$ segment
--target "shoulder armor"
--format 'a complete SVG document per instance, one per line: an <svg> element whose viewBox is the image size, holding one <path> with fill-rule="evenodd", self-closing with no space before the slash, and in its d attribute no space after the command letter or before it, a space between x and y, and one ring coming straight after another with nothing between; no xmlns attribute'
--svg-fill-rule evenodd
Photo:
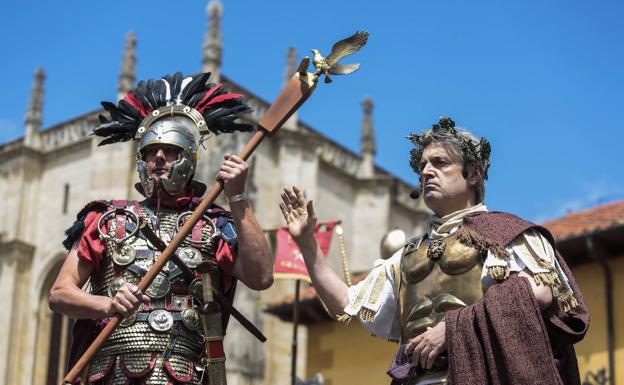
<svg viewBox="0 0 624 385"><path fill-rule="evenodd" d="M418 246L422 240L424 236L425 235L419 235L411 238L408 240L403 247L403 255L406 255L412 252L417 249Z"/></svg>
<svg viewBox="0 0 624 385"><path fill-rule="evenodd" d="M76 239L80 237L84 231L84 221L86 217L89 213L93 211L100 212L104 212L110 206L110 202L102 200L96 200L89 202L78 212L76 221L68 228L65 230L66 238L62 243L64 247L69 251Z"/></svg>
<svg viewBox="0 0 624 385"><path fill-rule="evenodd" d="M503 247L512 242L517 236L530 229L535 229L544 235L554 248L554 239L551 233L545 228L523 219L510 213L493 211L495 212L481 212L465 215L463 225Z"/></svg>
<svg viewBox="0 0 624 385"><path fill-rule="evenodd" d="M222 217L218 217L216 225L219 230L220 235L223 240L229 244L233 249L237 244L237 234L232 221L230 218Z"/></svg>
<svg viewBox="0 0 624 385"><path fill-rule="evenodd" d="M236 231L234 227L231 213L220 206L213 204L210 208L205 211L208 217L215 220L215 224L219 231L220 237L226 242L233 248L235 248L237 244L237 235Z"/></svg>
<svg viewBox="0 0 624 385"><path fill-rule="evenodd" d="M111 203L110 201L102 200L96 200L88 202L78 213L76 218L79 220L83 220L89 212L94 211L103 212L107 210Z"/></svg>

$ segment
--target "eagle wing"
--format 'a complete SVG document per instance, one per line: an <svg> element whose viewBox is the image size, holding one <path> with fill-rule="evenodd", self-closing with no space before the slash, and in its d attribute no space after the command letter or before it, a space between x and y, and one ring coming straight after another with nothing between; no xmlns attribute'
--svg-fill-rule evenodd
<svg viewBox="0 0 624 385"><path fill-rule="evenodd" d="M339 41L333 45L331 52L327 57L326 60L329 66L330 67L334 66L339 60L360 50L367 42L368 36L369 36L368 32L361 32L359 31L349 37Z"/></svg>
<svg viewBox="0 0 624 385"><path fill-rule="evenodd" d="M349 74L359 69L360 65L359 63L348 64L342 65L338 63L336 63L329 69L329 73L331 74L338 75L344 75Z"/></svg>

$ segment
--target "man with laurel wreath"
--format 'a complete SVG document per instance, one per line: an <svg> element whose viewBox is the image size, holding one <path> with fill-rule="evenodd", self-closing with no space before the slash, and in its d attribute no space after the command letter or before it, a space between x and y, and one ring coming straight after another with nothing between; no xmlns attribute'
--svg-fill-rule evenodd
<svg viewBox="0 0 624 385"><path fill-rule="evenodd" d="M322 256L313 237L316 219L312 202L306 200L299 187L285 188L280 206L290 233L302 252L315 289L331 313L340 321L347 322L355 317L375 336L400 342L399 348L388 372L395 385L466 384L581 384L573 344L584 338L589 322L588 311L575 280L562 257L556 251L553 238L548 230L511 214L489 211L483 203L488 169L490 165L490 145L486 138L479 140L471 133L457 129L452 119L444 117L430 129L407 138L415 145L411 152L410 164L420 178L420 194L433 213L427 222L426 233L411 239L402 249L371 271L367 278L349 288L330 267Z"/></svg>

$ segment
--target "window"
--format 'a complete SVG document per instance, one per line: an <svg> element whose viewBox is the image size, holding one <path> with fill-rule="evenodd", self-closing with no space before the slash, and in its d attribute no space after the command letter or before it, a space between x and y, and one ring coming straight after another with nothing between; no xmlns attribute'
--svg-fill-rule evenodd
<svg viewBox="0 0 624 385"><path fill-rule="evenodd" d="M67 213L68 207L69 196L70 188L69 184L66 183L64 186L63 202L62 207L62 213L65 214Z"/></svg>

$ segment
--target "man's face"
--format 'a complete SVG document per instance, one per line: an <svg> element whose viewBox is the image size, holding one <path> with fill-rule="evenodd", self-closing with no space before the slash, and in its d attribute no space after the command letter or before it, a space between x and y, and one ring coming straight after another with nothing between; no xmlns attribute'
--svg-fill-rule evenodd
<svg viewBox="0 0 624 385"><path fill-rule="evenodd" d="M466 178L462 175L463 167L459 157L440 143L434 142L426 147L423 151L419 166L424 200L426 205L438 215L443 216L458 210L468 207L472 205L471 198L474 199L474 193L469 182L470 178Z"/></svg>
<svg viewBox="0 0 624 385"><path fill-rule="evenodd" d="M150 177L157 180L161 178L166 179L173 164L179 158L180 148L172 145L161 144L149 145L144 151L143 149L143 159L146 163L149 171L148 172Z"/></svg>

